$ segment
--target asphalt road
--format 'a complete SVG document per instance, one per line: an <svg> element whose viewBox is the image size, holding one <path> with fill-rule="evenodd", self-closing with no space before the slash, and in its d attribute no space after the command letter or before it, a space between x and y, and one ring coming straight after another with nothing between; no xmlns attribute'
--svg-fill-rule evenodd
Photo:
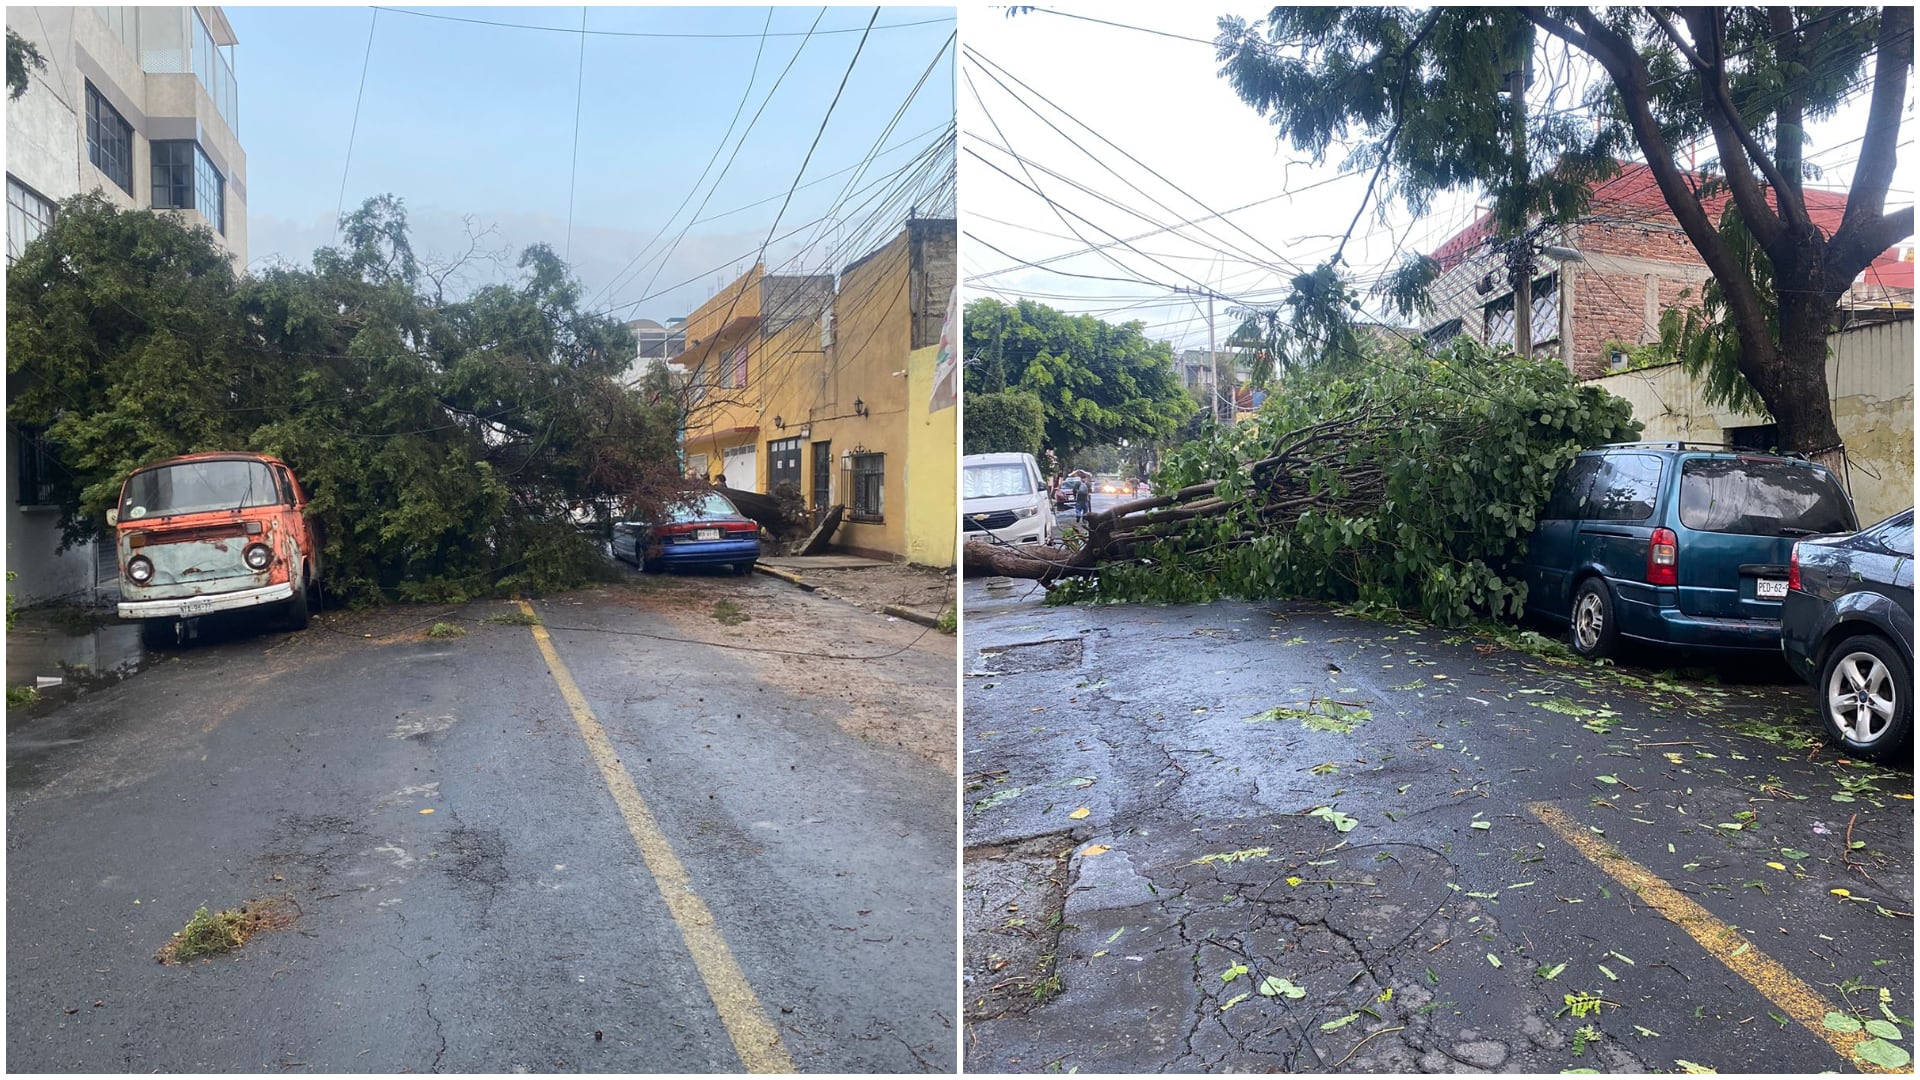
<svg viewBox="0 0 1920 1080"><path fill-rule="evenodd" d="M1808 690L1768 663L1730 663L1701 680L1652 670L1557 663L1437 629L1362 620L1307 603L1047 608L1024 581L999 594L967 584L963 730L966 1067L969 1071L1680 1071L1690 1062L1728 1072L1857 1071L1861 1034L1831 1031L1897 1015L1900 1047L1910 1047L1914 948L1912 775L1843 761L1819 745Z"/></svg>
<svg viewBox="0 0 1920 1080"><path fill-rule="evenodd" d="M532 627L487 621L518 610L500 602L453 609L465 637L427 637L432 608L323 616L304 634L238 632L167 655L145 671L8 733L7 1069L17 1072L735 1071L787 1062L802 1071L948 1072L954 1067L953 777L937 763L845 718L901 707L901 696L952 683L952 640L763 578L708 577L661 583L642 580L535 601L563 671L551 670ZM265 905L292 918L226 956L172 966L154 957L197 909ZM831 676L833 694L796 682L784 662Z"/></svg>

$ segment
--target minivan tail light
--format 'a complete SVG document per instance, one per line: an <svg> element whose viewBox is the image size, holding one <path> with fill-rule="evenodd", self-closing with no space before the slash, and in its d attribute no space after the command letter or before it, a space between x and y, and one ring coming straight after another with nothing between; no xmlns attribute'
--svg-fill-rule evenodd
<svg viewBox="0 0 1920 1080"><path fill-rule="evenodd" d="M1649 543L1646 578L1649 584L1660 585L1677 585L1677 536L1672 530L1662 527L1654 530Z"/></svg>
<svg viewBox="0 0 1920 1080"><path fill-rule="evenodd" d="M1788 589L1794 591L1803 591L1800 570L1799 543L1794 543L1791 552L1788 576Z"/></svg>

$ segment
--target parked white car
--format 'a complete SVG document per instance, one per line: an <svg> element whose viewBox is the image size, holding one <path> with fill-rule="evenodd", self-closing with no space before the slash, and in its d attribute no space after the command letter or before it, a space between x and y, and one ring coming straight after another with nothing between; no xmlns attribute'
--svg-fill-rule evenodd
<svg viewBox="0 0 1920 1080"><path fill-rule="evenodd" d="M966 455L963 459L962 501L962 529L969 539L983 539L982 533L1009 544L1048 544L1054 535L1055 519L1047 485L1033 456L1025 452Z"/></svg>

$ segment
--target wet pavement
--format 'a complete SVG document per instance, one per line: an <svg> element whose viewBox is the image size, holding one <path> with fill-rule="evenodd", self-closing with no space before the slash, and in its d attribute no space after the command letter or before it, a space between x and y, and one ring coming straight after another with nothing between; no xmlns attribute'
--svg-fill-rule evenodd
<svg viewBox="0 0 1920 1080"><path fill-rule="evenodd" d="M602 738L597 751L526 626L505 603L323 614L302 634L240 630L155 656L143 671L10 729L8 743L7 1066L10 1071L398 1072L403 1071L741 1071L747 1054L735 1024L741 1008L717 983L710 931L686 923L696 898L786 1056L800 1071L944 1072L954 1069L952 773L874 727L849 730L848 713L877 714L908 685L951 685L952 639L764 580L713 576L629 581L533 603ZM278 901L293 921L213 960L163 966L154 955L202 904L217 910ZM833 676L841 693L830 697L774 676L788 659ZM661 851L642 846L635 797L687 886L662 892Z"/></svg>
<svg viewBox="0 0 1920 1080"><path fill-rule="evenodd" d="M1857 1071L1886 1045L1860 1050L1863 1023L1897 1016L1904 1048L1913 1014L1912 775L1844 761L1819 745L1809 690L1771 662L1737 662L1691 678L1648 668L1556 663L1447 630L1360 619L1309 603L1051 608L1024 581L999 591L970 580L964 599L965 1056L968 1071L1681 1071L1689 1062L1729 1072Z"/></svg>

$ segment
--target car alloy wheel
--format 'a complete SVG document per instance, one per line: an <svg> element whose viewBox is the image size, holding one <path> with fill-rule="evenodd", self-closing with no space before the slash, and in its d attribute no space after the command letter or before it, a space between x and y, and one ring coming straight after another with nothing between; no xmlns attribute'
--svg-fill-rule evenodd
<svg viewBox="0 0 1920 1080"><path fill-rule="evenodd" d="M1576 588L1569 616L1571 645L1576 653L1587 658L1606 657L1614 653L1618 636L1614 623L1612 598L1604 580L1589 577Z"/></svg>
<svg viewBox="0 0 1920 1080"><path fill-rule="evenodd" d="M1861 650L1846 653L1833 664L1827 684L1827 705L1831 726L1855 745L1866 746L1876 743L1884 737L1898 710L1898 688L1887 665L1871 652Z"/></svg>

